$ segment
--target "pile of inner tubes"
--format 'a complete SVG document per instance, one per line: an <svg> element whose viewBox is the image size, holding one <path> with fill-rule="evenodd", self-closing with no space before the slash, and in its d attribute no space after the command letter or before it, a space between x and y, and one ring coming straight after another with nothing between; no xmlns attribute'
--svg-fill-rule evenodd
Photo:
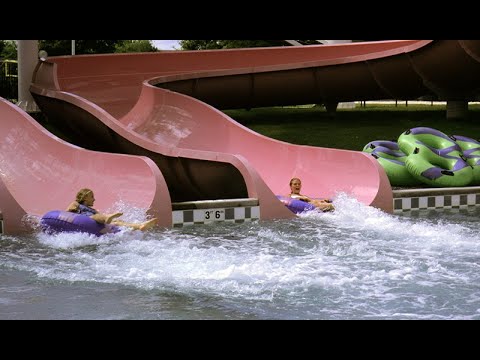
<svg viewBox="0 0 480 360"><path fill-rule="evenodd" d="M401 134L397 141L389 140L380 140L369 142L362 151L369 153L376 158L385 171L392 186L405 187L411 187L425 184L435 187L459 187L480 185L480 142L469 137L457 135L449 136L438 130L426 127L416 127L408 130Z"/></svg>

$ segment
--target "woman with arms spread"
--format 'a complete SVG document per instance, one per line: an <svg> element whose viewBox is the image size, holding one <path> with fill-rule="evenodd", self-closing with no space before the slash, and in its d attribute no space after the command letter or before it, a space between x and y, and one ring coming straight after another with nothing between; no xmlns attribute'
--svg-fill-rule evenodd
<svg viewBox="0 0 480 360"><path fill-rule="evenodd" d="M322 200L318 199L313 199L307 196L300 193L302 185L300 178L292 178L290 181L290 186L291 192L288 196L292 198L296 199L310 203L319 209L325 212L327 211L331 211L335 209L333 205L330 201L326 199Z"/></svg>
<svg viewBox="0 0 480 360"><path fill-rule="evenodd" d="M66 211L86 215L90 217L98 223L129 227L136 230L146 230L152 227L156 224L157 220L156 218L151 219L142 223L129 223L116 219L124 214L120 212L109 214L102 214L92 207L95 201L94 192L86 187L77 192L76 199L69 206Z"/></svg>

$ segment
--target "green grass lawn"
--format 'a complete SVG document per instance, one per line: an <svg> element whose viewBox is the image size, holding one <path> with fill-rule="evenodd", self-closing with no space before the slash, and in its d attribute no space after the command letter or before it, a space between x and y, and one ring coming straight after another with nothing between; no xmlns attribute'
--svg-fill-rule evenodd
<svg viewBox="0 0 480 360"><path fill-rule="evenodd" d="M230 117L254 131L266 136L291 143L298 144L361 151L366 144L375 140L396 140L406 130L416 127L429 127L437 129L449 135L461 135L480 140L480 105L470 105L468 119L446 119L446 110L444 105L418 105L399 103L397 107L393 105L379 105L367 104L365 108L358 105L355 109L338 109L335 118L329 117L324 108L311 106L260 108L249 110L231 110L223 111Z"/></svg>

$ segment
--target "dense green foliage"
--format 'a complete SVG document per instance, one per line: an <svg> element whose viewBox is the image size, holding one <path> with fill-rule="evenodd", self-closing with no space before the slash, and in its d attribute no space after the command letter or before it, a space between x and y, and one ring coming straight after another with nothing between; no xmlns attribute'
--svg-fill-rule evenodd
<svg viewBox="0 0 480 360"><path fill-rule="evenodd" d="M283 46L292 46L283 40L180 40L181 50L204 50L217 49L240 48L262 47ZM319 42L316 40L295 40L304 45L319 45ZM364 40L351 40L354 42L362 41Z"/></svg>
<svg viewBox="0 0 480 360"><path fill-rule="evenodd" d="M150 40L75 40L75 55L88 54L122 53L131 52L147 52L156 51ZM72 40L39 40L39 49L47 51L49 56L53 56L70 55L72 52Z"/></svg>
<svg viewBox="0 0 480 360"><path fill-rule="evenodd" d="M179 44L180 43L182 50L203 50L218 49L239 48L262 47L281 46L285 46L289 45L282 40L180 40Z"/></svg>
<svg viewBox="0 0 480 360"><path fill-rule="evenodd" d="M153 45L151 40L75 40L75 55L86 54L119 53L148 52L154 52L158 50ZM49 56L55 56L70 55L72 52L72 40L39 40L39 50L46 50ZM17 46L15 41L11 40L0 40L0 59L8 59L17 60Z"/></svg>
<svg viewBox="0 0 480 360"><path fill-rule="evenodd" d="M116 44L115 49L115 53L126 53L147 52L156 52L157 50L153 45L151 40L125 40L121 43Z"/></svg>
<svg viewBox="0 0 480 360"><path fill-rule="evenodd" d="M15 41L7 40L0 40L0 59L4 59L15 60L17 59L17 50Z"/></svg>
<svg viewBox="0 0 480 360"><path fill-rule="evenodd" d="M124 40L75 40L75 55L86 54L109 53L114 53L117 45ZM53 56L70 55L72 52L72 40L39 40L39 50L46 50L49 56Z"/></svg>

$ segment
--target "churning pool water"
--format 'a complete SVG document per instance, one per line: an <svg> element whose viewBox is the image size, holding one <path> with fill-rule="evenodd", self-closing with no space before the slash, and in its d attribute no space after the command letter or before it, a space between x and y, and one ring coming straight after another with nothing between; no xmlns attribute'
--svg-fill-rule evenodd
<svg viewBox="0 0 480 360"><path fill-rule="evenodd" d="M173 229L161 229L144 233L130 230L101 237L78 234L0 236L0 319L480 319L480 237L478 229L479 208L419 212L402 215L392 215L361 204L341 193L335 200L337 210L333 213L309 213L292 220L267 221L239 224L215 224Z"/></svg>

